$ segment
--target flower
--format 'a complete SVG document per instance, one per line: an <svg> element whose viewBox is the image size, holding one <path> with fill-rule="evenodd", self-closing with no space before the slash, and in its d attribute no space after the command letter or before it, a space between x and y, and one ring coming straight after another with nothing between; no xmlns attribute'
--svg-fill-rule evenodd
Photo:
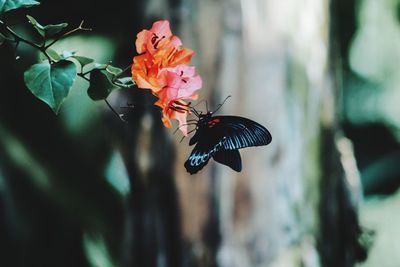
<svg viewBox="0 0 400 267"><path fill-rule="evenodd" d="M142 30L138 35L135 43L137 51L140 55L134 57L132 67L132 78L135 82L138 88L150 89L153 94L158 97L158 101L154 104L162 108L162 121L166 127L172 128L171 118L179 121L179 128L186 137L187 129L186 120L187 116L190 112L190 102L188 103L184 100L193 100L197 99L197 95L196 91L200 89L202 85L202 80L200 76L195 74L195 67L186 65L190 62L194 52L190 49L183 47L180 39L171 33L169 22L165 20L155 22L150 30Z"/></svg>
<svg viewBox="0 0 400 267"><path fill-rule="evenodd" d="M182 44L181 40L176 36L173 35L170 29L170 25L168 21L164 20L155 22L150 30L143 30L137 35L137 39L135 43L137 52L140 54L147 51L151 54L154 54L157 50L161 49L166 48L181 46Z"/></svg>
<svg viewBox="0 0 400 267"><path fill-rule="evenodd" d="M159 99L155 104L163 109L163 116L162 121L166 127L171 128L172 126L170 119L177 119L179 122L179 128L186 137L187 133L186 116L190 113L189 109L190 103L186 103L184 100L188 99L193 100L197 99L197 95L196 91L202 87L202 80L200 76L195 74L195 67L184 65L179 65L174 68L167 68L162 70L160 74L160 81L165 85L162 90L159 91L157 95Z"/></svg>
<svg viewBox="0 0 400 267"><path fill-rule="evenodd" d="M174 47L166 49L160 50L154 54L147 53L134 57L133 61L132 70L132 78L136 83L139 88L151 89L153 93L156 93L166 85L159 82L159 74L162 69L174 67L180 64L184 64L189 63L194 52L188 48Z"/></svg>
<svg viewBox="0 0 400 267"><path fill-rule="evenodd" d="M163 86L159 84L158 78L159 66L156 64L154 64L154 58L150 54L146 53L145 54L133 57L133 62L131 70L132 74L132 78L135 82L139 89L140 88L147 89L151 89L153 93L157 93Z"/></svg>
<svg viewBox="0 0 400 267"><path fill-rule="evenodd" d="M161 68L169 68L174 67L181 64L185 64L189 63L194 53L191 49L186 48L182 47L171 47L169 48L163 49L154 54L154 64L158 65Z"/></svg>

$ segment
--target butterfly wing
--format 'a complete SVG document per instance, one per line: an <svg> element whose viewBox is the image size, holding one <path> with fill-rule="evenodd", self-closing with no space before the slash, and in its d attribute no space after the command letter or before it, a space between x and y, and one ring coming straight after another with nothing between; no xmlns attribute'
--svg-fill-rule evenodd
<svg viewBox="0 0 400 267"><path fill-rule="evenodd" d="M224 149L229 150L235 150L248 147L268 145L272 141L272 137L269 131L263 126L256 122L246 118L235 116L217 116L213 117L213 121L220 121L212 128L220 138L227 137L223 143Z"/></svg>
<svg viewBox="0 0 400 267"><path fill-rule="evenodd" d="M223 149L223 140L226 139L219 140L215 138L217 136L210 135L210 132L203 133L208 136L200 136L199 140L184 165L187 171L191 174L197 173L199 171L207 164L210 159L214 154Z"/></svg>
<svg viewBox="0 0 400 267"><path fill-rule="evenodd" d="M242 169L242 164L240 154L238 150L229 150L221 149L213 155L213 157L215 161L227 166L228 166L239 173Z"/></svg>
<svg viewBox="0 0 400 267"><path fill-rule="evenodd" d="M199 127L196 131L194 135L191 138L189 142L190 147L191 146L198 142L201 136L204 136L204 134L207 134L208 130L207 132L207 127Z"/></svg>
<svg viewBox="0 0 400 267"><path fill-rule="evenodd" d="M197 172L203 168L208 162L211 157L220 163L228 166L237 171L241 171L241 161L238 149L254 146L260 146L269 144L273 138L267 129L258 123L246 118L234 116L214 116L206 124L200 125L194 136L191 139L189 143L191 145L197 143L191 154L185 164L187 171L192 174Z"/></svg>

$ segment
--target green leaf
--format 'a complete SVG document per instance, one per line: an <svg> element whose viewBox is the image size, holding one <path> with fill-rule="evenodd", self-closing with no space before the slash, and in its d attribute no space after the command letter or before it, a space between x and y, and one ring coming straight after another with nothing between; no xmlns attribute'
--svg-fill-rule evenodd
<svg viewBox="0 0 400 267"><path fill-rule="evenodd" d="M62 30L68 26L68 23L62 23L58 24L54 24L56 25L51 24L47 25L44 27L45 35L48 36L52 36L57 34L62 31Z"/></svg>
<svg viewBox="0 0 400 267"><path fill-rule="evenodd" d="M40 35L44 37L45 35L45 31L44 26L41 25L36 19L29 15L26 15L26 16L28 19L29 23L33 25L33 27L37 30Z"/></svg>
<svg viewBox="0 0 400 267"><path fill-rule="evenodd" d="M36 64L30 67L24 74L25 84L35 96L50 106L56 114L57 114L62 103L67 96L77 75L76 66L72 61L62 60L52 65L46 63Z"/></svg>
<svg viewBox="0 0 400 267"><path fill-rule="evenodd" d="M71 56L79 62L82 67L83 67L89 64L94 62L94 59L82 56Z"/></svg>
<svg viewBox="0 0 400 267"><path fill-rule="evenodd" d="M66 23L55 24L55 25L52 24L44 26L39 23L36 19L29 15L25 16L27 17L29 21L34 27L42 37L47 37L55 35L60 32L65 28L69 25Z"/></svg>
<svg viewBox="0 0 400 267"><path fill-rule="evenodd" d="M8 11L20 8L25 8L40 4L39 2L32 0L0 0L0 14L1 14Z"/></svg>
<svg viewBox="0 0 400 267"><path fill-rule="evenodd" d="M133 80L132 81L132 77L129 76L129 77L118 78L116 81L116 85L117 84L122 87L128 88L134 86L135 84Z"/></svg>
<svg viewBox="0 0 400 267"><path fill-rule="evenodd" d="M90 72L90 85L87 92L88 92L89 97L93 100L102 100L107 98L110 93L114 90L118 88L111 83L109 77L108 77L106 72L102 72L104 71L97 69L95 69Z"/></svg>
<svg viewBox="0 0 400 267"><path fill-rule="evenodd" d="M108 65L109 64L105 64L95 63L94 65L94 69L106 69Z"/></svg>
<svg viewBox="0 0 400 267"><path fill-rule="evenodd" d="M50 48L48 48L47 50L46 48L46 53L49 55L52 60L57 61L62 60L63 58L63 57L59 55L56 51Z"/></svg>
<svg viewBox="0 0 400 267"><path fill-rule="evenodd" d="M64 50L60 55L62 59L66 59L72 57L73 55L73 53L69 51Z"/></svg>
<svg viewBox="0 0 400 267"><path fill-rule="evenodd" d="M123 72L123 70L119 68L115 67L111 65L107 65L106 70L109 73L115 76L118 75Z"/></svg>

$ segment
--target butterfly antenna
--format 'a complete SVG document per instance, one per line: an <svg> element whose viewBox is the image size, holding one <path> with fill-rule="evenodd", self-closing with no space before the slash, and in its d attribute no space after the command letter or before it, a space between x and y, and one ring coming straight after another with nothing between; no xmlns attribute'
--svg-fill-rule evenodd
<svg viewBox="0 0 400 267"><path fill-rule="evenodd" d="M194 108L198 106L200 104L204 102L205 104L205 106L208 114L209 111L208 106L208 101L204 99L201 100L197 103L195 103L197 104L191 107ZM203 113L201 112L197 112L198 115L200 115Z"/></svg>
<svg viewBox="0 0 400 267"><path fill-rule="evenodd" d="M198 117L200 117L200 115L198 111L193 107L190 107L190 110Z"/></svg>
<svg viewBox="0 0 400 267"><path fill-rule="evenodd" d="M225 103L231 96L232 95L228 95L224 100L224 101L217 106L217 108L211 113L216 113Z"/></svg>

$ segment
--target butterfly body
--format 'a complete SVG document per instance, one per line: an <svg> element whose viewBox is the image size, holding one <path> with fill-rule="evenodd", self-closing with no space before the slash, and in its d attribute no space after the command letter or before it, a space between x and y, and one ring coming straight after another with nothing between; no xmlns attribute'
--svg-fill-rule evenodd
<svg viewBox="0 0 400 267"><path fill-rule="evenodd" d="M212 111L205 114L200 114L196 126L196 132L189 142L189 146L196 144L188 159L185 163L186 170L191 174L197 173L208 163L211 158L220 163L229 167L238 172L242 169L241 159L239 149L254 146L261 146L269 144L272 139L271 135L267 129L258 123L244 117L232 116L213 116Z"/></svg>

